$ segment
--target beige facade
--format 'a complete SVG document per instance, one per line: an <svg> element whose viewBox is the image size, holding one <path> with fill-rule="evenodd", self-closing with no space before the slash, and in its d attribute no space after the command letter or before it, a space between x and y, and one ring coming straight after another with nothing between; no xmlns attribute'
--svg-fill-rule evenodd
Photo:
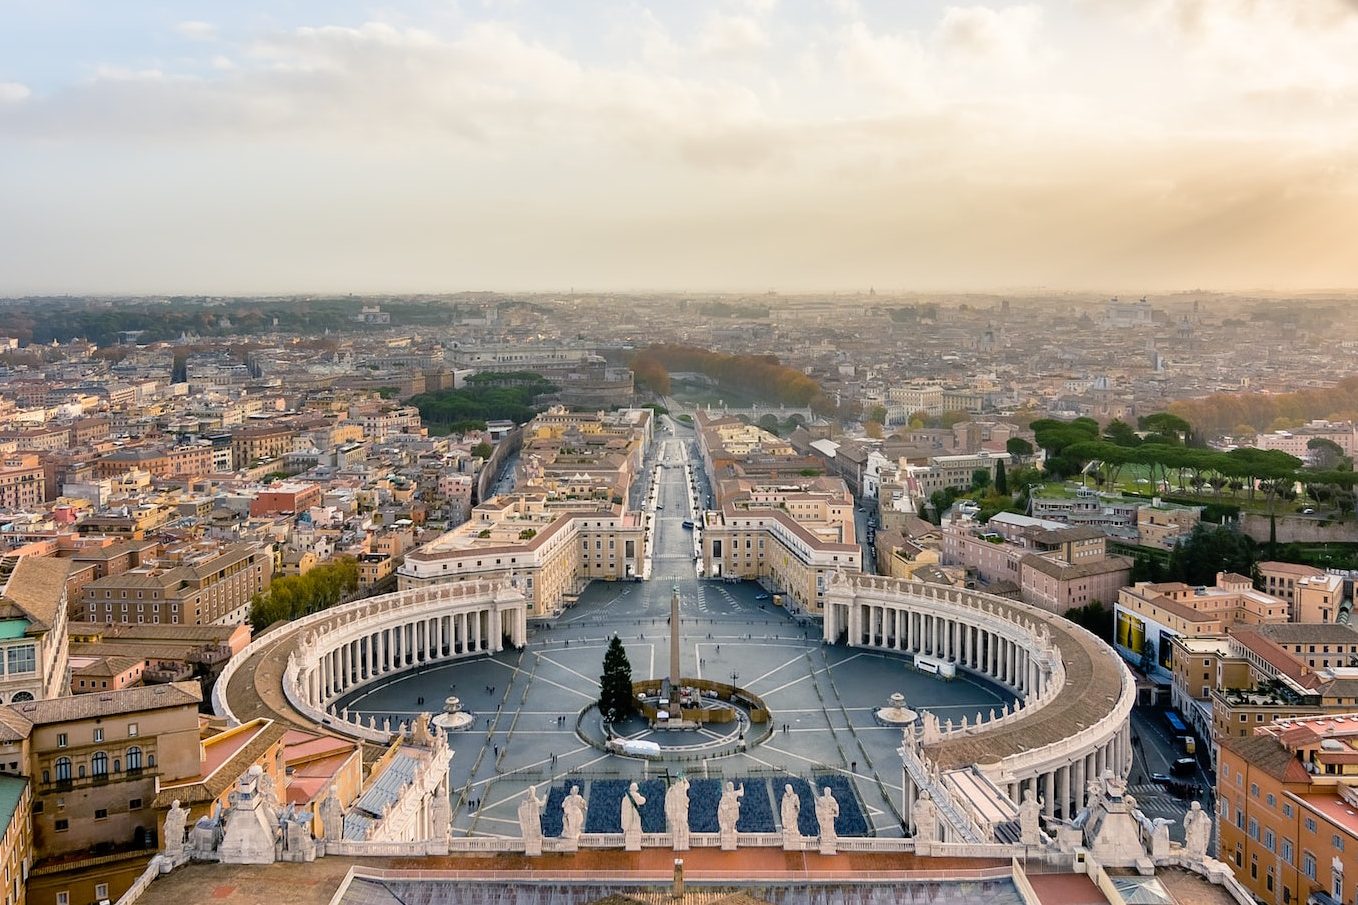
<svg viewBox="0 0 1358 905"><path fill-rule="evenodd" d="M1265 561L1257 564L1257 568L1261 590L1287 601L1290 607L1296 600L1296 583L1300 580L1313 577L1319 577L1325 574L1323 570L1311 566L1287 562Z"/></svg>
<svg viewBox="0 0 1358 905"><path fill-rule="evenodd" d="M506 577L529 598L529 617L551 617L566 607L591 579L622 580L640 577L643 572L645 527L640 513L626 511L621 505L557 499L543 491L498 497L474 508L471 520L406 555L397 572L400 589Z"/></svg>
<svg viewBox="0 0 1358 905"><path fill-rule="evenodd" d="M0 465L0 509L15 510L40 506L45 499L46 477L45 469L38 454L14 454L6 455Z"/></svg>
<svg viewBox="0 0 1358 905"><path fill-rule="evenodd" d="M90 894L103 886L106 898L116 900L135 878L153 849L163 814L152 807L158 784L178 781L198 774L200 757L198 708L202 694L195 683L177 683L0 707L0 764L29 778L34 787L32 814L35 863L29 901L54 905L64 891L71 903L90 900L70 897ZM94 852L96 845L103 856L97 863L79 856Z"/></svg>
<svg viewBox="0 0 1358 905"><path fill-rule="evenodd" d="M0 703L25 702L55 697L66 692L68 667L67 611L67 579L70 565L69 560L23 555L15 561L0 558L0 579L4 582L0 597Z"/></svg>
<svg viewBox="0 0 1358 905"><path fill-rule="evenodd" d="M92 581L82 589L82 600L77 619L83 622L146 624L238 624L245 621L252 596L268 588L273 572L273 551L255 544L241 543L223 547L194 547L166 551L160 558L129 570Z"/></svg>
<svg viewBox="0 0 1358 905"><path fill-rule="evenodd" d="M26 880L33 860L32 801L32 785L26 777L0 774L0 850L0 866L3 870L3 887L0 891L0 902L4 905L26 905Z"/></svg>

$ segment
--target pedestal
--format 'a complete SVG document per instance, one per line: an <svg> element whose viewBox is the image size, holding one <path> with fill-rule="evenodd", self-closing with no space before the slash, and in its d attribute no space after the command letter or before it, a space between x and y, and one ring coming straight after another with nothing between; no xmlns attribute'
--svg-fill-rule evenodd
<svg viewBox="0 0 1358 905"><path fill-rule="evenodd" d="M542 841L541 837L524 838L525 855L531 857L536 857L542 855Z"/></svg>
<svg viewBox="0 0 1358 905"><path fill-rule="evenodd" d="M821 855L833 855L837 854L837 838L833 838L820 837L818 849Z"/></svg>
<svg viewBox="0 0 1358 905"><path fill-rule="evenodd" d="M579 842L578 838L572 838L562 837L560 851L568 853L576 853L579 849Z"/></svg>
<svg viewBox="0 0 1358 905"><path fill-rule="evenodd" d="M641 849L642 835L639 828L635 831L631 831L624 834L624 847L625 851L634 852L639 852Z"/></svg>
<svg viewBox="0 0 1358 905"><path fill-rule="evenodd" d="M686 851L690 849L689 840L689 833L686 829L682 831L677 831L672 834L673 851Z"/></svg>
<svg viewBox="0 0 1358 905"><path fill-rule="evenodd" d="M802 851L802 837L799 831L793 830L792 831L784 830L782 837L782 843L784 851Z"/></svg>
<svg viewBox="0 0 1358 905"><path fill-rule="evenodd" d="M737 849L737 834L733 831L728 832L721 832L719 837L721 850L726 851L733 851Z"/></svg>

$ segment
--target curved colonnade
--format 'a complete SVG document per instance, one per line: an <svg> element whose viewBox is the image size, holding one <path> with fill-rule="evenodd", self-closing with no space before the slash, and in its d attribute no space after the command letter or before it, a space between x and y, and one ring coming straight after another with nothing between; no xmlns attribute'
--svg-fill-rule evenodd
<svg viewBox="0 0 1358 905"><path fill-rule="evenodd" d="M1016 805L1029 789L1042 801L1045 816L1071 816L1087 804L1089 784L1108 771L1124 779L1131 768L1130 716L1136 689L1130 672L1110 646L1077 625L1037 607L975 591L866 575L837 575L826 589L824 636L829 643L845 638L848 645L924 656L946 662L1012 690L1020 700L1014 710L941 726L927 719L918 742L903 747L905 790L903 813L909 813L921 785L932 787L927 776L974 766ZM912 775L909 762L917 756L926 776Z"/></svg>
<svg viewBox="0 0 1358 905"><path fill-rule="evenodd" d="M527 604L524 596L507 581L474 581L411 589L356 601L306 616L258 638L229 663L213 690L215 712L236 722L259 715L281 717L297 724L322 723L337 732L364 740L386 742L398 727L334 714L331 708L339 698L386 676L438 663L497 652L508 646L521 647L526 643ZM270 695L269 676L257 681L254 669L268 661L284 663L278 682L284 701Z"/></svg>

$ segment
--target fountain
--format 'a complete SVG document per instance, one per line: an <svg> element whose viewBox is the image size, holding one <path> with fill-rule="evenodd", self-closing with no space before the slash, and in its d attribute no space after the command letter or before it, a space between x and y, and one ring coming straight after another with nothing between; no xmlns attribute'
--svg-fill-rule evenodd
<svg viewBox="0 0 1358 905"><path fill-rule="evenodd" d="M914 725L918 718L917 712L905 706L905 696L901 693L897 692L890 695L888 705L875 711L875 716L878 722L884 725L898 727L905 727Z"/></svg>
<svg viewBox="0 0 1358 905"><path fill-rule="evenodd" d="M473 716L463 711L460 699L454 696L450 696L445 699L443 712L433 718L431 722L437 728L448 731L465 730L471 727L475 720Z"/></svg>

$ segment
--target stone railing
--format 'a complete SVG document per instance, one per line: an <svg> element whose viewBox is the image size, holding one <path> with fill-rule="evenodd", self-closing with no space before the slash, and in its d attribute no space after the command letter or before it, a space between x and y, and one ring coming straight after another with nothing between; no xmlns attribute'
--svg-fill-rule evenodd
<svg viewBox="0 0 1358 905"><path fill-rule="evenodd" d="M174 865L166 863L164 855L157 855L151 859L144 871L137 878L123 895L117 900L116 905L131 905L137 901L155 879L163 872L167 872Z"/></svg>

